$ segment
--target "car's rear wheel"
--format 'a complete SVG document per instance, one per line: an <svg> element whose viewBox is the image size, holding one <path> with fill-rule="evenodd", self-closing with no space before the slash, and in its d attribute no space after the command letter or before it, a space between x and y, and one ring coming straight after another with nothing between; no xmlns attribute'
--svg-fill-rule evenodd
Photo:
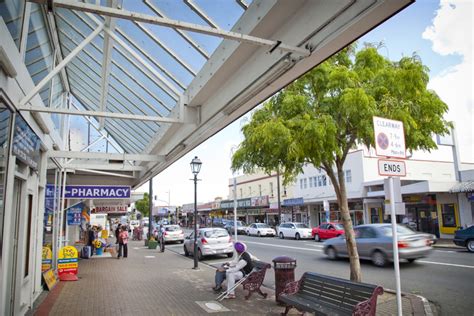
<svg viewBox="0 0 474 316"><path fill-rule="evenodd" d="M279 234L279 238L282 239L284 239L284 235L281 231Z"/></svg>
<svg viewBox="0 0 474 316"><path fill-rule="evenodd" d="M466 246L467 250L470 252L474 252L474 240L468 240Z"/></svg>
<svg viewBox="0 0 474 316"><path fill-rule="evenodd" d="M259 230L257 233L258 238L259 237L261 237L261 234Z"/></svg>
<svg viewBox="0 0 474 316"><path fill-rule="evenodd" d="M200 249L198 249L198 256L197 257L200 262L203 258L203 257L202 253Z"/></svg>
<svg viewBox="0 0 474 316"><path fill-rule="evenodd" d="M315 242L320 242L321 240L319 234L315 234L314 237Z"/></svg>
<svg viewBox="0 0 474 316"><path fill-rule="evenodd" d="M330 260L336 260L338 257L337 252L335 248L331 246L331 247L328 248L326 252L327 255Z"/></svg>
<svg viewBox="0 0 474 316"><path fill-rule="evenodd" d="M416 262L415 261L416 259L415 258L411 258L406 260L410 263Z"/></svg>
<svg viewBox="0 0 474 316"><path fill-rule="evenodd" d="M185 245L183 248L184 248L184 254L187 258L190 254L187 249Z"/></svg>
<svg viewBox="0 0 474 316"><path fill-rule="evenodd" d="M295 239L298 240L302 239L301 238L299 233L296 233L295 235Z"/></svg>
<svg viewBox="0 0 474 316"><path fill-rule="evenodd" d="M387 261L385 254L378 250L373 252L371 257L373 264L379 267L382 267L386 265Z"/></svg>
<svg viewBox="0 0 474 316"><path fill-rule="evenodd" d="M250 236L251 235L249 230L248 232L247 230L247 235Z"/></svg>

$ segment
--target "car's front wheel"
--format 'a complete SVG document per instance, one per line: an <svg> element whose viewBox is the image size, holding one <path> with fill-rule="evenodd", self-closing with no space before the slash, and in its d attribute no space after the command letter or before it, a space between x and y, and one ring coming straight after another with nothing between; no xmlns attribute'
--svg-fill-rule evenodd
<svg viewBox="0 0 474 316"><path fill-rule="evenodd" d="M298 240L302 239L301 238L299 233L296 233L295 235L295 239Z"/></svg>
<svg viewBox="0 0 474 316"><path fill-rule="evenodd" d="M467 250L470 252L474 252L474 240L468 240L466 246Z"/></svg>
<svg viewBox="0 0 474 316"><path fill-rule="evenodd" d="M183 248L184 248L184 254L187 258L190 254L187 249L185 245Z"/></svg>
<svg viewBox="0 0 474 316"><path fill-rule="evenodd" d="M329 247L326 251L326 253L329 259L332 260L336 260L338 257L337 252L335 248L331 246L332 247Z"/></svg>
<svg viewBox="0 0 474 316"><path fill-rule="evenodd" d="M198 249L198 256L197 254L198 261L201 261L203 259L203 255L200 249Z"/></svg>
<svg viewBox="0 0 474 316"><path fill-rule="evenodd" d="M386 265L387 261L385 254L380 251L376 250L378 251L374 251L371 257L373 264L379 267L382 267Z"/></svg>
<svg viewBox="0 0 474 316"><path fill-rule="evenodd" d="M320 242L321 240L319 234L315 234L314 237L315 242Z"/></svg>
<svg viewBox="0 0 474 316"><path fill-rule="evenodd" d="M257 237L261 237L261 234L259 230L257 233Z"/></svg>
<svg viewBox="0 0 474 316"><path fill-rule="evenodd" d="M284 239L284 235L281 231L279 234L279 238L282 239Z"/></svg>

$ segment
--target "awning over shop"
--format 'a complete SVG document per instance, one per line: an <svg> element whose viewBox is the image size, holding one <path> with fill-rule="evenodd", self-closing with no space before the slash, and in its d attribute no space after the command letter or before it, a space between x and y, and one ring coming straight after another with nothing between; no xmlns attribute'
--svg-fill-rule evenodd
<svg viewBox="0 0 474 316"><path fill-rule="evenodd" d="M450 193L470 193L474 192L474 181L472 180L467 180L469 181L464 181L459 183L455 185L450 189Z"/></svg>

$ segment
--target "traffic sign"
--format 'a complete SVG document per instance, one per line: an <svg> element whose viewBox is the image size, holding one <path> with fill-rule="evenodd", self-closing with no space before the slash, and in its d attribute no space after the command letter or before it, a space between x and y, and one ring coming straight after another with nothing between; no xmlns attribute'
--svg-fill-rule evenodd
<svg viewBox="0 0 474 316"><path fill-rule="evenodd" d="M378 162L378 169L379 175L384 176L395 176L402 177L406 176L406 169L405 162L403 161L393 160L379 159Z"/></svg>
<svg viewBox="0 0 474 316"><path fill-rule="evenodd" d="M406 153L404 132L403 123L399 121L382 118L374 116L373 119L374 127L375 141L376 155L379 156L401 158L406 158Z"/></svg>

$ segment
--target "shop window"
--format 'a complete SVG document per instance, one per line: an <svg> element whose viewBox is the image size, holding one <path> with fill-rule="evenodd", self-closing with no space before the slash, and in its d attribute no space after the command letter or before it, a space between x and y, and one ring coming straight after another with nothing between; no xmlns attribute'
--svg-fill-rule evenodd
<svg viewBox="0 0 474 316"><path fill-rule="evenodd" d="M455 208L454 204L443 204L441 205L442 217L442 222L444 227L456 227Z"/></svg>
<svg viewBox="0 0 474 316"><path fill-rule="evenodd" d="M351 170L346 170L345 173L345 177L346 183L351 183L352 181L352 179Z"/></svg>
<svg viewBox="0 0 474 316"><path fill-rule="evenodd" d="M33 195L29 194L28 197L28 203L27 222L25 244L25 254L24 259L25 257L24 266L24 277L27 277L29 274L30 251L30 247L31 243L30 244L31 234L32 217L33 205Z"/></svg>

